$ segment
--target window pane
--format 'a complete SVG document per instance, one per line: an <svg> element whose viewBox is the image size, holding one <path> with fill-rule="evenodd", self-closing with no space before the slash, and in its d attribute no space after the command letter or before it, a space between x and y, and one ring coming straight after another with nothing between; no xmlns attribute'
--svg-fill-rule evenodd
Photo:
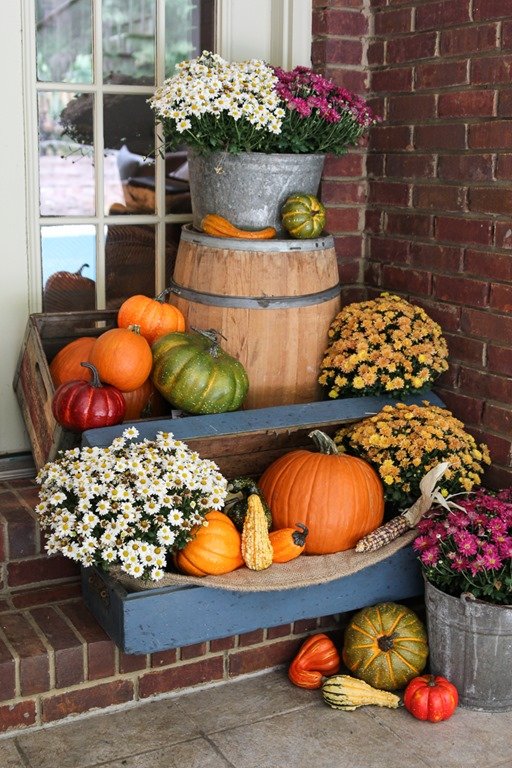
<svg viewBox="0 0 512 768"><path fill-rule="evenodd" d="M149 296L155 296L155 227L150 225L116 225L106 226L105 257L106 305L107 309L117 309L125 299L135 294L143 294Z"/></svg>
<svg viewBox="0 0 512 768"><path fill-rule="evenodd" d="M39 81L49 82L92 83L92 0L74 0L74 2L63 2L63 0L37 0L36 5L36 16L37 30L36 37L37 59L37 76Z"/></svg>
<svg viewBox="0 0 512 768"><path fill-rule="evenodd" d="M166 0L165 32L166 36L165 71L166 77L170 77L174 72L175 65L182 60L190 58L200 51L200 8L197 0ZM205 5L204 1L201 5Z"/></svg>
<svg viewBox="0 0 512 768"><path fill-rule="evenodd" d="M43 301L43 312L57 312L91 310L95 308L95 276L96 246L95 227L91 225L67 225L65 226L45 226L41 228L41 250Z"/></svg>
<svg viewBox="0 0 512 768"><path fill-rule="evenodd" d="M124 0L104 0L102 8L103 16L103 80L108 83L141 84L155 85L155 50L156 6L155 0L139 0L129 3Z"/></svg>

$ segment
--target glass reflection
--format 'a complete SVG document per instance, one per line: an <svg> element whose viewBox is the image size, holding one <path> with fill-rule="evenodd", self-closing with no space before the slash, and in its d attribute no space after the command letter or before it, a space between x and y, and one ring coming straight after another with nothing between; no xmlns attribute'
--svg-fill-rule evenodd
<svg viewBox="0 0 512 768"><path fill-rule="evenodd" d="M112 0L104 2L102 10L103 42L103 76L106 83L155 85L155 54L156 4L155 0L140 0L127 4L125 0Z"/></svg>
<svg viewBox="0 0 512 768"><path fill-rule="evenodd" d="M36 31L37 77L40 82L92 83L92 0L75 0L71 2L63 2L63 0L36 0Z"/></svg>
<svg viewBox="0 0 512 768"><path fill-rule="evenodd" d="M91 225L66 225L62 226L42 226L41 234L42 312L58 312L92 310L96 307L95 286L96 240L95 227Z"/></svg>

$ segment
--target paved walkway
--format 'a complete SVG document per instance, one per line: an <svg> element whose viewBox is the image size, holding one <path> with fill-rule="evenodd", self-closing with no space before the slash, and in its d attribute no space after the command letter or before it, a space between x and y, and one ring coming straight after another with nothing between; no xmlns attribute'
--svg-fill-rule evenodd
<svg viewBox="0 0 512 768"><path fill-rule="evenodd" d="M0 740L0 768L385 768L512 768L512 712L499 714L475 712L459 708L450 720L436 725L415 720L407 711L365 707L352 712L335 711L324 704L319 691L307 691L290 685L284 669L185 694L137 705L131 709L98 714L43 729L23 732Z"/></svg>

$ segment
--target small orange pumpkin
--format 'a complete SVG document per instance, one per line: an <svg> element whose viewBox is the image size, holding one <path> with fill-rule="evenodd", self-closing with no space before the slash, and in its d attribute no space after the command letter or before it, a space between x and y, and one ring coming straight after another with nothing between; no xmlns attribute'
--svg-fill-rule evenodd
<svg viewBox="0 0 512 768"><path fill-rule="evenodd" d="M52 360L49 367L50 374L55 388L66 382L79 380L86 381L91 381L91 375L90 370L85 367L81 366L81 362L88 362L90 352L96 340L96 337L80 337L65 345L62 349L60 349Z"/></svg>
<svg viewBox="0 0 512 768"><path fill-rule="evenodd" d="M285 454L272 463L264 472L258 484L271 510L274 528L292 527L298 518L309 528L304 553L316 555L333 553L353 548L361 538L378 527L382 523L384 512L384 496L382 483L374 469L364 460L338 452L338 448L328 436L316 429L310 435L318 446L319 452L300 449Z"/></svg>
<svg viewBox="0 0 512 768"><path fill-rule="evenodd" d="M232 522L224 513L215 510L208 512L205 516L208 526L200 525L193 530L194 538L181 550L174 555L174 563L178 570L186 574L195 576L218 575L233 571L244 564L241 551L241 535Z"/></svg>
<svg viewBox="0 0 512 768"><path fill-rule="evenodd" d="M128 421L164 415L168 412L170 406L162 397L155 387L150 376L141 386L134 390L120 393L123 395L126 405L126 411L124 421Z"/></svg>
<svg viewBox="0 0 512 768"><path fill-rule="evenodd" d="M89 361L97 370L101 381L112 385L123 392L127 392L135 390L142 386L150 374L153 360L151 349L146 339L140 335L136 326L128 328L114 328L105 332L98 337L90 352Z"/></svg>
<svg viewBox="0 0 512 768"><path fill-rule="evenodd" d="M297 557L304 551L308 529L303 523L296 523L294 528L285 528L273 531L269 535L273 551L273 563L283 563L291 561Z"/></svg>
<svg viewBox="0 0 512 768"><path fill-rule="evenodd" d="M185 318L181 311L176 307L164 301L170 289L166 289L153 299L144 295L135 295L125 300L119 309L117 319L118 327L127 328L133 325L139 326L141 335L152 345L159 337L172 332L181 332L185 330Z"/></svg>

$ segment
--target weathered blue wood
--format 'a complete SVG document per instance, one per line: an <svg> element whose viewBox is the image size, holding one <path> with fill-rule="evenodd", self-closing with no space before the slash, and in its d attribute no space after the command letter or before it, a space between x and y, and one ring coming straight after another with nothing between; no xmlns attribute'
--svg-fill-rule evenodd
<svg viewBox="0 0 512 768"><path fill-rule="evenodd" d="M141 439L153 439L158 431L172 432L177 439L184 440L188 438L227 435L260 431L302 427L320 427L325 424L341 421L364 418L378 412L384 405L396 403L396 399L384 397L368 396L273 407L199 416L190 416L174 419L169 418L145 420L135 422ZM114 438L120 436L127 425L123 424L117 426L88 430L83 433L82 444L89 446L105 446L110 444ZM431 391L424 394L406 397L400 401L409 404L420 404L425 400L443 408L443 402Z"/></svg>
<svg viewBox="0 0 512 768"><path fill-rule="evenodd" d="M116 644L126 653L149 653L247 632L255 629L282 625L300 619L311 618L354 610L383 601L392 600L398 601L423 594L423 586L419 565L411 547L406 546L382 562L350 575L327 583L280 591L254 592L231 591L198 586L158 588L129 593L117 582L93 569L84 569L82 583L84 600L103 628Z"/></svg>

